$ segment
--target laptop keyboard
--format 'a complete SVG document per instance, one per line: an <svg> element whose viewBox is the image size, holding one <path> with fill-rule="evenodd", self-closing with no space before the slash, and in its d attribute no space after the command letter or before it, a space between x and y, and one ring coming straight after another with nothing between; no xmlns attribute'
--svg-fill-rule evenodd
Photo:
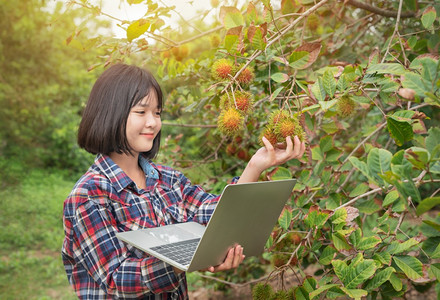
<svg viewBox="0 0 440 300"><path fill-rule="evenodd" d="M185 241L173 243L155 247L151 247L151 249L161 254L166 257L179 263L183 265L189 265L199 242L201 238L198 238Z"/></svg>

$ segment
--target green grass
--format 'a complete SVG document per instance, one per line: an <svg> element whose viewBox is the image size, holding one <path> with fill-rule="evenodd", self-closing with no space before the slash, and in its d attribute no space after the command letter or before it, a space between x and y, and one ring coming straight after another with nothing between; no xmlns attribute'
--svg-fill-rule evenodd
<svg viewBox="0 0 440 300"><path fill-rule="evenodd" d="M16 182L11 185L3 181L0 196L0 299L77 299L67 280L60 253L63 237L62 214L63 202L73 186L75 180L70 181L63 179L63 175L60 171L38 170L29 170L19 175L15 174Z"/></svg>
<svg viewBox="0 0 440 300"><path fill-rule="evenodd" d="M61 248L64 234L62 220L63 203L75 183L76 179L66 180L63 172L59 171L35 169L27 171L23 165L13 163L8 166L11 171L8 178L3 178L0 184L0 232L0 299L4 300L31 299L55 299L60 300L77 299L68 282L61 257ZM188 275L189 290L193 290L198 288L202 282L197 274L189 274Z"/></svg>

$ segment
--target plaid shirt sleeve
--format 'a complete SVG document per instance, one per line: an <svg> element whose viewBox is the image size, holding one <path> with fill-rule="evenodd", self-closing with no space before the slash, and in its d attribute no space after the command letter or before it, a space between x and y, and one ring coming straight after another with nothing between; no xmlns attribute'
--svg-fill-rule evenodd
<svg viewBox="0 0 440 300"><path fill-rule="evenodd" d="M220 196L205 192L199 185L192 185L189 179L179 172L177 170L176 173L180 186L182 193L182 198L186 205L186 209L189 216L192 217L192 220L201 224L206 225L213 213ZM239 177L234 177L231 183L234 184L238 181Z"/></svg>
<svg viewBox="0 0 440 300"><path fill-rule="evenodd" d="M79 245L77 251L81 251L81 255L83 259L82 263L96 282L109 295L125 298L126 297L130 298L144 294L148 290L154 293L171 292L177 289L183 276L176 275L171 266L153 257L146 257L138 258L121 242L115 236L116 230L116 222L106 206L102 204L102 199L89 199L77 207L73 227L73 234L75 235Z"/></svg>

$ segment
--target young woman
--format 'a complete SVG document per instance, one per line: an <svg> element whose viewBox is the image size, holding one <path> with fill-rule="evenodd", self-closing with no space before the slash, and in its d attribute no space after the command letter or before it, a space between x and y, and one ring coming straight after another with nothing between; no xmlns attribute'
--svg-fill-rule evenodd
<svg viewBox="0 0 440 300"><path fill-rule="evenodd" d="M64 204L63 218L65 234L62 250L62 257L69 281L80 299L106 299L131 298L154 299L187 299L186 277L183 272L117 239L114 233L181 222L194 221L206 225L220 196L205 192L200 186L194 185L180 172L169 167L151 162L159 150L163 102L161 89L154 77L146 70L133 66L118 64L110 67L100 76L93 87L80 124L78 134L78 145L88 151L97 155L94 163L76 184ZM296 138L287 137L287 149L276 149L265 139L264 146L254 154L239 179L234 177L233 183L257 181L261 173L268 168L302 156L306 146ZM230 251L222 264L208 268L211 273L236 268L244 259L242 246L237 246Z"/></svg>

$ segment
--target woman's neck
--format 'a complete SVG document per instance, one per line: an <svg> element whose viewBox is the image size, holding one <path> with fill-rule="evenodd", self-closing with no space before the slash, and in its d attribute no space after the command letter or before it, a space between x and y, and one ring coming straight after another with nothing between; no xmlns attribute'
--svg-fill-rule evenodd
<svg viewBox="0 0 440 300"><path fill-rule="evenodd" d="M120 154L114 152L109 155L112 160L134 181L139 188L145 188L146 184L145 179L145 174L141 168L138 163L139 154L134 155Z"/></svg>

